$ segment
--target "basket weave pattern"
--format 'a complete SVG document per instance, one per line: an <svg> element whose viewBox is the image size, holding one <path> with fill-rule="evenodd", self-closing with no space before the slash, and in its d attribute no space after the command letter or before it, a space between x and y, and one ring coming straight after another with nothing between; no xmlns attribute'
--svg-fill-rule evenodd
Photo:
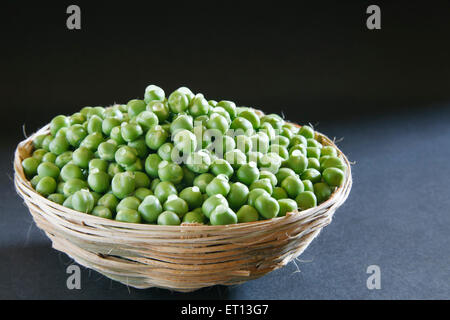
<svg viewBox="0 0 450 320"><path fill-rule="evenodd" d="M317 235L323 227L329 224L335 211L346 199L351 189L352 181L350 164L344 154L337 148L347 167L344 184L335 191L330 199L316 207L304 211L287 213L286 216L262 221L223 226L211 226L196 224L184 224L180 226L167 226L125 223L106 219L83 213L64 207L47 199L36 192L26 178L21 165L22 160L31 155L33 138L49 131L47 125L18 145L15 154L14 165L15 175L14 180L16 189L29 209L37 226L44 231L51 240L54 248L67 254L81 265L93 269L110 278L136 288L160 287L183 292L187 292L218 284L231 285L258 278L285 265L300 255ZM322 144L336 147L330 139L316 132L316 137Z"/></svg>

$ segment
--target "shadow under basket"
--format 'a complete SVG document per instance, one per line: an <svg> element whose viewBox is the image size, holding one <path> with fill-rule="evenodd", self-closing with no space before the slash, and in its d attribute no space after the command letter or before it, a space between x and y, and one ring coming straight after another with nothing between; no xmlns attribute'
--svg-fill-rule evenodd
<svg viewBox="0 0 450 320"><path fill-rule="evenodd" d="M49 200L37 193L25 176L21 164L22 160L30 156L33 149L32 142L35 136L50 132L47 125L19 144L15 152L14 166L15 174L14 180L16 189L29 209L38 227L43 230L50 239L54 248L67 254L78 263L126 285L137 288L160 287L182 292L187 292L214 285L235 285L260 277L287 264L300 255L325 226L329 224L335 211L347 198L352 186L351 168L348 160L330 139L317 132L315 137L323 144L335 147L347 166L344 184L335 190L330 198L318 206L307 210L291 212L282 217L254 222L220 226L212 226L197 224L183 224L179 226L167 226L126 223L102 218L72 210Z"/></svg>

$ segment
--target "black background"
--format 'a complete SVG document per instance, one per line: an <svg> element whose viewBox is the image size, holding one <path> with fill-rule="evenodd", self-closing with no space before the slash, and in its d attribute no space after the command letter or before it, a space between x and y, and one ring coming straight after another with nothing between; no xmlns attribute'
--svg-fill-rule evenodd
<svg viewBox="0 0 450 320"><path fill-rule="evenodd" d="M297 2L258 2L240 1L178 2L136 1L17 2L7 1L1 7L0 94L1 121L0 170L3 174L0 193L0 298L43 299L209 299L440 299L450 297L450 286L448 282L450 218L449 212L450 150L450 2L376 1ZM180 86L187 86L211 99L228 99L244 105L284 114L294 122L315 124L318 130L332 137L346 137L338 145L355 164L353 168L354 185L349 198L337 212L332 222L308 248L297 261L260 279L229 288L217 286L184 295L161 289L137 290L109 280L82 267L82 290L68 290L66 286L66 267L74 261L53 249L50 242L36 226L14 189L12 163L14 149L19 141L58 114L71 114L85 106L107 105L141 97L147 84L158 84L168 93ZM66 28L66 7L71 4L80 5L82 13L82 30L71 31ZM382 30L366 29L366 8L370 3L381 6ZM366 268L374 263L382 269L382 290L368 290Z"/></svg>

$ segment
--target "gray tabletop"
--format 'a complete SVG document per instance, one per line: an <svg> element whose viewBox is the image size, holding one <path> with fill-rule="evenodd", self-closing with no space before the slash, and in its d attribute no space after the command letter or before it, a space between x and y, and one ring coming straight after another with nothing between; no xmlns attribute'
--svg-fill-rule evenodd
<svg viewBox="0 0 450 320"><path fill-rule="evenodd" d="M13 187L12 156L16 143L22 139L20 132L12 133L8 141L2 143L0 168L3 175L0 192L0 298L7 299L261 299L423 299L450 298L450 188L450 107L431 106L425 109L394 114L324 122L317 125L318 130L332 137L345 138L338 144L354 164L353 168L354 184L349 198L336 213L333 220L296 261L259 279L234 287L217 286L186 294L160 289L137 290L112 281L95 272L81 267L81 289L68 290L66 268L74 262L69 257L53 249L50 242L34 223L27 209ZM381 289L368 289L367 284L369 266L378 266L380 273Z"/></svg>

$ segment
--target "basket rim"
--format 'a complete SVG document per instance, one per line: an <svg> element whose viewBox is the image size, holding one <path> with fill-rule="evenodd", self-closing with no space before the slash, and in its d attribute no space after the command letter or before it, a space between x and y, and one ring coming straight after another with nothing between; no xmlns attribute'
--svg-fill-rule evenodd
<svg viewBox="0 0 450 320"><path fill-rule="evenodd" d="M23 199L22 190L19 191L18 184L24 185L31 194L41 202L56 209L62 213L68 218L73 218L77 220L82 220L87 217L98 224L110 227L129 229L135 229L151 231L159 230L162 231L216 231L226 229L239 229L251 226L261 226L265 224L269 225L275 222L289 219L294 217L298 219L311 213L320 211L335 204L339 196L343 194L352 182L351 164L345 155L329 137L315 130L315 134L325 141L329 145L333 146L337 150L339 155L344 161L346 165L345 179L343 184L334 191L328 200L315 207L306 210L287 212L285 216L249 222L225 225L208 225L196 223L182 223L181 225L163 226L155 224L135 223L124 222L103 218L88 214L65 207L46 198L38 193L31 185L30 181L26 178L21 165L23 159L21 153L25 147L30 146L35 137L49 132L49 124L47 124L18 144L15 151L14 160L14 172L16 189ZM286 121L300 127L300 125Z"/></svg>

